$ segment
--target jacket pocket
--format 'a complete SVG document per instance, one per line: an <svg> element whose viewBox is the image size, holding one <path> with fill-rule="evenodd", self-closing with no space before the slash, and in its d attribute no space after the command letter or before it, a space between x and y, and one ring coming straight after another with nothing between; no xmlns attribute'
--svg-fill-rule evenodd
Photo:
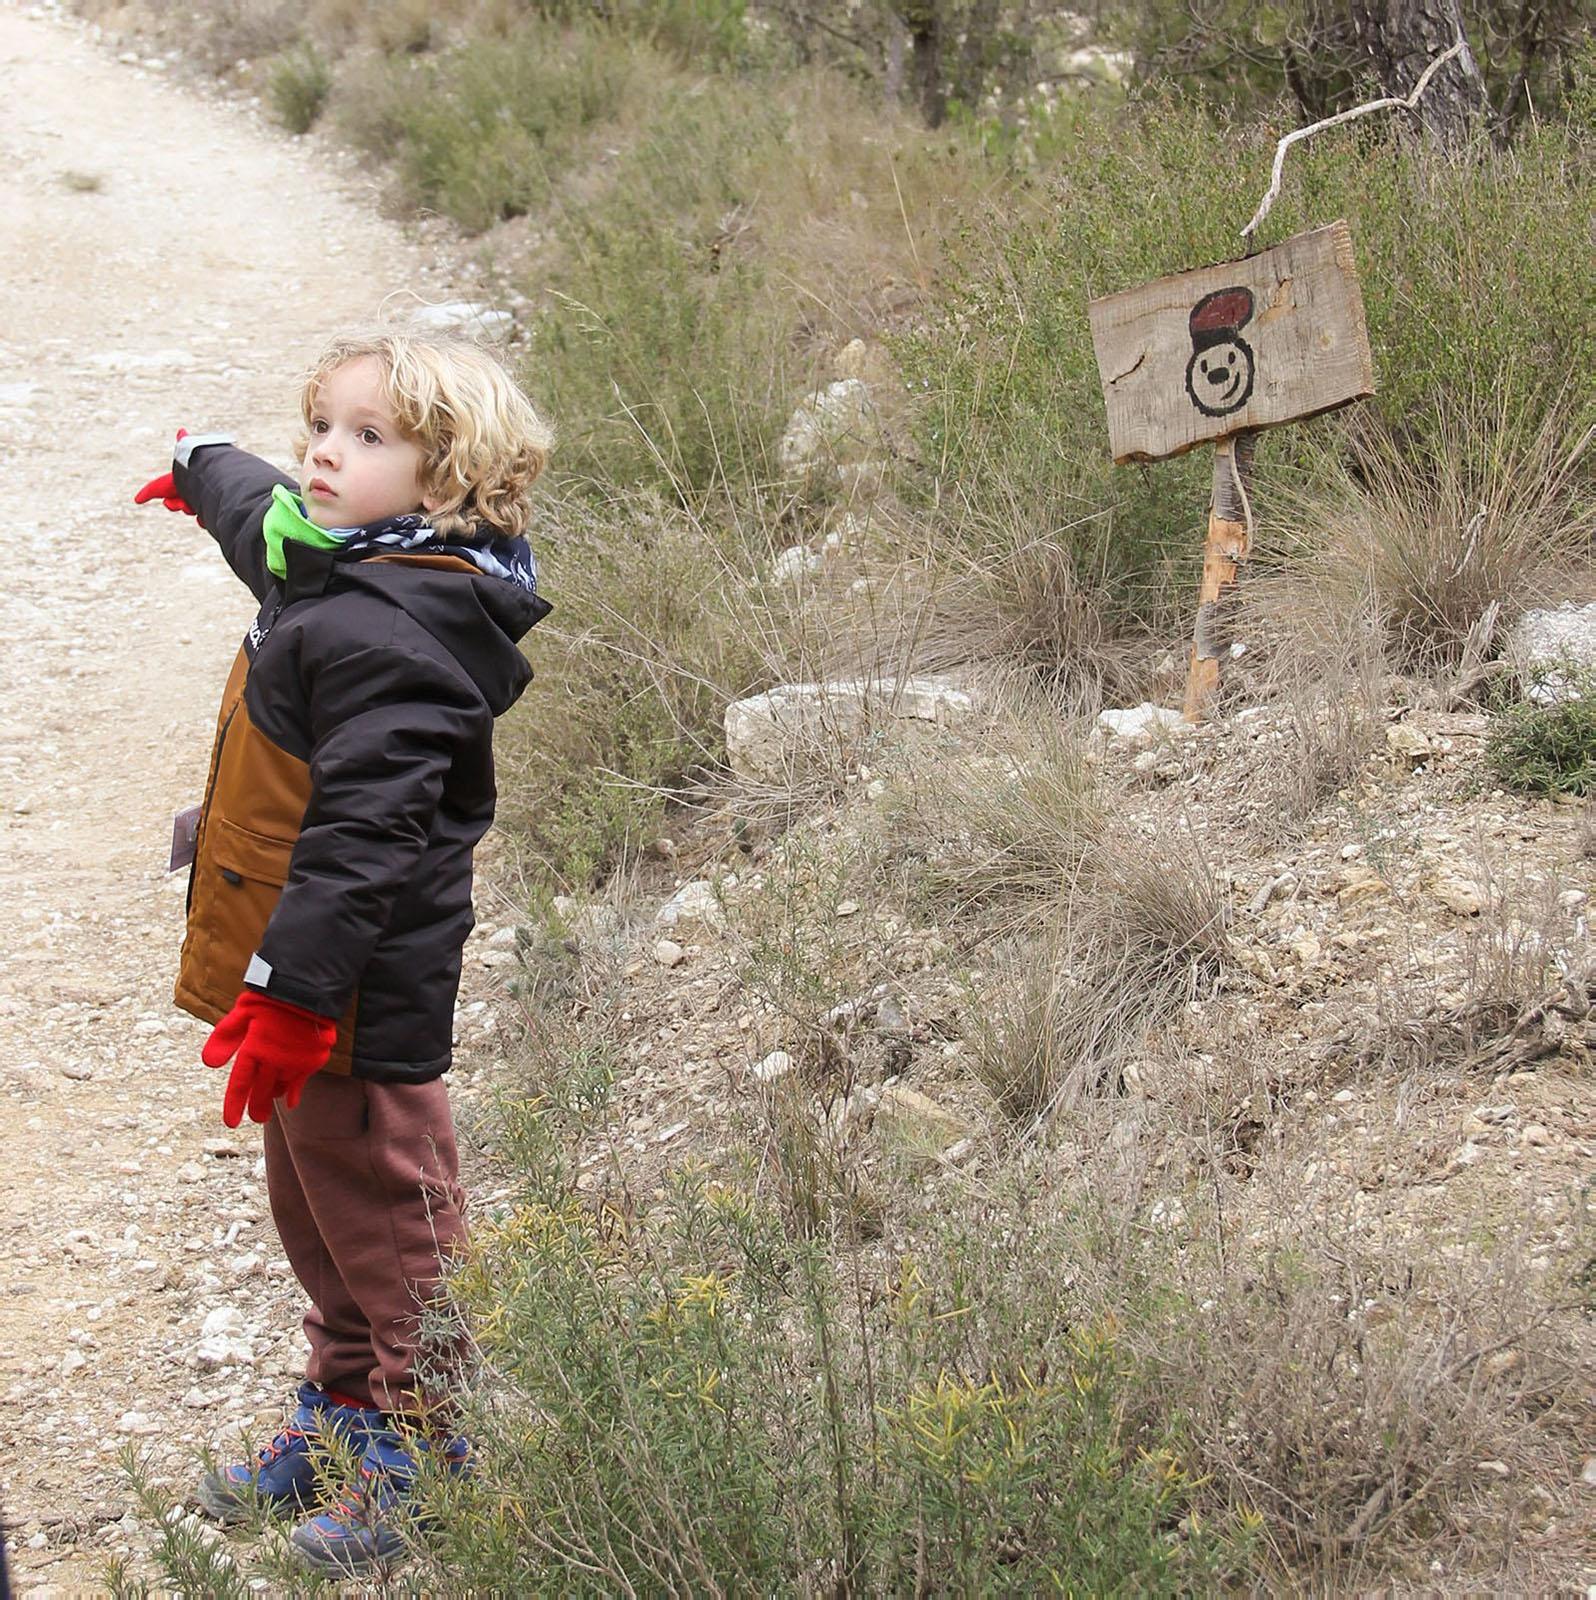
<svg viewBox="0 0 1596 1600"><path fill-rule="evenodd" d="M226 987L236 992L249 958L259 948L288 876L294 842L258 834L220 817L213 822L201 868L206 874L204 923L208 934L208 959Z"/></svg>
<svg viewBox="0 0 1596 1600"><path fill-rule="evenodd" d="M215 830L209 852L224 880L236 886L242 879L280 889L287 880L294 842L255 833L225 818L216 818L213 824Z"/></svg>

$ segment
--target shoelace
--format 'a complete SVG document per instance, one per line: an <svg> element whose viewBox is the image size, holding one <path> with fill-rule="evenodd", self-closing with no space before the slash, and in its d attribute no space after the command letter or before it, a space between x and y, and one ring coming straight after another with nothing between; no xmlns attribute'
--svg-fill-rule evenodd
<svg viewBox="0 0 1596 1600"><path fill-rule="evenodd" d="M378 1512L375 1490L378 1484L378 1475L361 1465L358 1480L345 1488L338 1501L328 1514L336 1521L364 1526L372 1521L374 1512Z"/></svg>
<svg viewBox="0 0 1596 1600"><path fill-rule="evenodd" d="M268 1466L281 1455L286 1453L294 1442L304 1440L306 1436L303 1430L293 1427L286 1427L280 1434L260 1450L258 1459L261 1467Z"/></svg>

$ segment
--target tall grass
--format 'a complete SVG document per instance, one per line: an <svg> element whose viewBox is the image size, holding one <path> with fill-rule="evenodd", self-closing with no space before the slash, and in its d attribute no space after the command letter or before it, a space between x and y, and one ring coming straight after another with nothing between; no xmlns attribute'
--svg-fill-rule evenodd
<svg viewBox="0 0 1596 1600"><path fill-rule="evenodd" d="M1088 299L1162 274L1237 255L1239 229L1265 185L1277 128L1227 119L1188 99L1151 92L1127 104L1078 111L1069 122L1054 165L1029 194L1002 194L967 227L938 315L900 346L911 385L926 397L919 442L945 511L948 539L999 570L1018 541L1007 533L1022 505L1027 528L1049 529L1111 630L1155 620L1172 576L1183 593L1194 571L1207 495L1206 462L1192 457L1141 468L1112 468L1086 313ZM1532 130L1510 151L1449 162L1380 129L1327 134L1292 155L1283 198L1270 217L1271 240L1343 216L1351 223L1381 392L1370 408L1416 476L1444 488L1447 466L1466 483L1488 472L1498 449L1482 431L1464 432L1449 422L1460 397L1475 396L1507 420L1516 437L1534 437L1557 400L1586 420L1595 400L1596 328L1587 250L1569 250L1567 240L1588 238L1592 146L1587 125L1573 120ZM1337 419L1265 437L1257 462L1260 502L1321 438L1339 446L1345 424Z"/></svg>
<svg viewBox="0 0 1596 1600"><path fill-rule="evenodd" d="M667 801L696 774L712 770L723 758L722 718L727 701L766 686L768 670L755 618L761 601L749 557L736 541L657 497L637 493L598 503L570 496L550 505L539 539L542 578L558 607L536 634L537 677L501 727L499 817L536 879L564 888L589 886L636 859L658 834Z"/></svg>

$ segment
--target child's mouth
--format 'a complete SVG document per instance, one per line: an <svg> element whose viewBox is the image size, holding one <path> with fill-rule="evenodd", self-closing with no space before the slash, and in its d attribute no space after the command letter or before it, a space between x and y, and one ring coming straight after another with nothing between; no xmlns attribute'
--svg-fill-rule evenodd
<svg viewBox="0 0 1596 1600"><path fill-rule="evenodd" d="M317 498L329 499L334 497L335 493L329 485L323 480L318 478L312 480L308 487L308 493Z"/></svg>

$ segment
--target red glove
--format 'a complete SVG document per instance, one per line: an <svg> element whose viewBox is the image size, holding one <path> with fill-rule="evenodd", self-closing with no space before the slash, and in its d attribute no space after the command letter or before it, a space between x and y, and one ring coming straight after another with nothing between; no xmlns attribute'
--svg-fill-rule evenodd
<svg viewBox="0 0 1596 1600"><path fill-rule="evenodd" d="M298 1105L305 1082L326 1064L337 1035L334 1020L246 988L226 1015L216 1025L200 1052L204 1064L215 1069L237 1056L224 1094L223 1121L228 1128L238 1128L246 1107L251 1120L263 1124L270 1119L273 1103L280 1095L289 1110Z"/></svg>
<svg viewBox="0 0 1596 1600"><path fill-rule="evenodd" d="M141 505L158 498L167 510L197 517L197 512L176 492L173 472L169 471L152 479L136 492L133 503ZM176 437L179 441L187 436L187 428L178 428Z"/></svg>

